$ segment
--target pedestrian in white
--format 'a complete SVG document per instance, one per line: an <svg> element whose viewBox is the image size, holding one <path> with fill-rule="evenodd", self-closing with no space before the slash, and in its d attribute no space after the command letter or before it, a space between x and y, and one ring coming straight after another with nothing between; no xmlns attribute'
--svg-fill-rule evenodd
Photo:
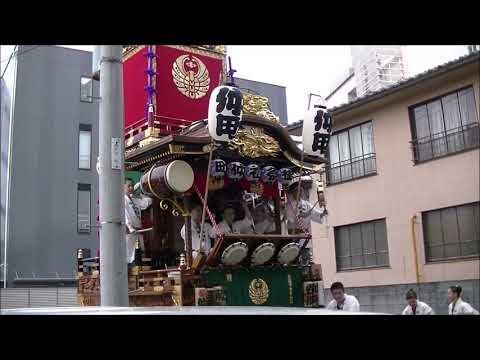
<svg viewBox="0 0 480 360"><path fill-rule="evenodd" d="M127 258L127 263L131 263L134 261L135 253L135 243L138 238L143 253L145 249L142 234L136 234L137 230L142 230L141 211L147 209L152 203L152 198L143 195L133 196L134 190L133 179L127 178L125 182L125 219L127 235L126 236Z"/></svg>
<svg viewBox="0 0 480 360"><path fill-rule="evenodd" d="M340 282L336 282L331 285L330 290L334 299L325 307L329 310L337 311L360 312L360 305L356 297L352 295L349 295L345 293L343 284Z"/></svg>
<svg viewBox="0 0 480 360"><path fill-rule="evenodd" d="M463 289L459 286L452 286L448 288L448 292L447 294L449 303L448 312L449 315L479 315L479 312L472 307L469 303L463 301L460 296Z"/></svg>
<svg viewBox="0 0 480 360"><path fill-rule="evenodd" d="M416 292L411 288L406 295L406 299L408 303L407 307L403 310L402 315L433 315L435 314L433 310L430 306L425 303L418 300Z"/></svg>

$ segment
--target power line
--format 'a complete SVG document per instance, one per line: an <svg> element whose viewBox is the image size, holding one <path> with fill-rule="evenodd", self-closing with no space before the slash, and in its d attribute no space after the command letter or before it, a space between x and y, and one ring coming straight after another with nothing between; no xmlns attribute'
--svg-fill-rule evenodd
<svg viewBox="0 0 480 360"><path fill-rule="evenodd" d="M6 65L4 70L0 78L1 79L3 79L5 73L8 68L9 64L15 53L17 48L18 48L18 45L16 45L13 52L12 53L9 58L8 61L7 65Z"/></svg>
<svg viewBox="0 0 480 360"><path fill-rule="evenodd" d="M6 61L9 61L14 55L18 58L19 56L35 49L43 45L37 45L35 46L34 46L21 52L20 52L17 50L13 52L12 53L9 59L4 59L0 61L0 63L2 63ZM18 47L18 45L15 46Z"/></svg>

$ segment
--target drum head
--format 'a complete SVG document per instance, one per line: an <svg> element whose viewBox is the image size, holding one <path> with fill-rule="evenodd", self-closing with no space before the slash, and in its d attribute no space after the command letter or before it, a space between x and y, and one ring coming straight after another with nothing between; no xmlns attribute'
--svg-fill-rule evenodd
<svg viewBox="0 0 480 360"><path fill-rule="evenodd" d="M165 179L167 184L172 191L179 193L185 192L191 188L193 184L194 180L194 173L192 168L187 162L180 160L173 160L167 167L165 175Z"/></svg>
<svg viewBox="0 0 480 360"><path fill-rule="evenodd" d="M275 250L275 247L273 243L267 242L269 243L264 243L257 247L254 251L251 258L252 264L256 265L260 265L265 263L271 259L274 254Z"/></svg>
<svg viewBox="0 0 480 360"><path fill-rule="evenodd" d="M248 246L243 242L237 242L230 245L224 250L222 255L221 260L224 265L235 265L239 263L247 256L248 250Z"/></svg>
<svg viewBox="0 0 480 360"><path fill-rule="evenodd" d="M286 245L279 251L278 256L278 261L283 264L288 264L292 262L292 261L296 259L300 251L300 245L294 242L293 242Z"/></svg>

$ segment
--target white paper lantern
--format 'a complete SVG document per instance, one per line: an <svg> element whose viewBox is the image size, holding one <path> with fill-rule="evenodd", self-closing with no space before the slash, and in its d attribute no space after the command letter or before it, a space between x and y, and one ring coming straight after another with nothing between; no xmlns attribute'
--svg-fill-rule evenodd
<svg viewBox="0 0 480 360"><path fill-rule="evenodd" d="M248 181L253 182L259 181L261 177L261 173L259 165L255 164L249 164L245 169L245 177Z"/></svg>
<svg viewBox="0 0 480 360"><path fill-rule="evenodd" d="M211 176L218 178L224 177L225 173L226 173L227 167L225 161L224 161L220 159L216 159L212 160L210 172Z"/></svg>
<svg viewBox="0 0 480 360"><path fill-rule="evenodd" d="M277 180L276 171L275 167L271 166L266 166L262 168L261 174L261 178L264 183L271 184L275 182Z"/></svg>
<svg viewBox="0 0 480 360"><path fill-rule="evenodd" d="M233 162L228 164L227 171L227 175L231 180L235 180L235 181L239 180L243 177L245 172L245 168L243 164L239 162Z"/></svg>
<svg viewBox="0 0 480 360"><path fill-rule="evenodd" d="M229 86L219 86L212 91L209 101L208 118L208 127L210 136L216 141L229 142L235 137L241 121L243 108L243 96L240 90L237 88Z"/></svg>
<svg viewBox="0 0 480 360"><path fill-rule="evenodd" d="M316 107L306 112L303 122L303 149L305 153L314 156L318 156L326 154L332 130L332 117L325 107Z"/></svg>
<svg viewBox="0 0 480 360"><path fill-rule="evenodd" d="M292 181L293 177L292 171L290 169L286 168L281 168L283 169L278 170L277 174L278 182L283 185L287 185Z"/></svg>

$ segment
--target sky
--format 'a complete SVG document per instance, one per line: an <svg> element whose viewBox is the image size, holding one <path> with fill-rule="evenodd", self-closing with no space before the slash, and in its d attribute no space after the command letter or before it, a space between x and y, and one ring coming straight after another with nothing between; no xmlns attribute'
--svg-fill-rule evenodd
<svg viewBox="0 0 480 360"><path fill-rule="evenodd" d="M232 59L232 67L238 71L234 75L242 78L285 86L287 94L287 106L289 123L302 119L308 104L308 94L313 93L326 97L333 81L351 66L350 46L341 45L336 46L328 45L294 46L296 45L283 46L253 45L255 46L234 45L226 47L228 54ZM409 77L469 53L466 45L438 45L432 46L424 45L406 46L405 49ZM60 45L63 46L92 51L94 46Z"/></svg>

